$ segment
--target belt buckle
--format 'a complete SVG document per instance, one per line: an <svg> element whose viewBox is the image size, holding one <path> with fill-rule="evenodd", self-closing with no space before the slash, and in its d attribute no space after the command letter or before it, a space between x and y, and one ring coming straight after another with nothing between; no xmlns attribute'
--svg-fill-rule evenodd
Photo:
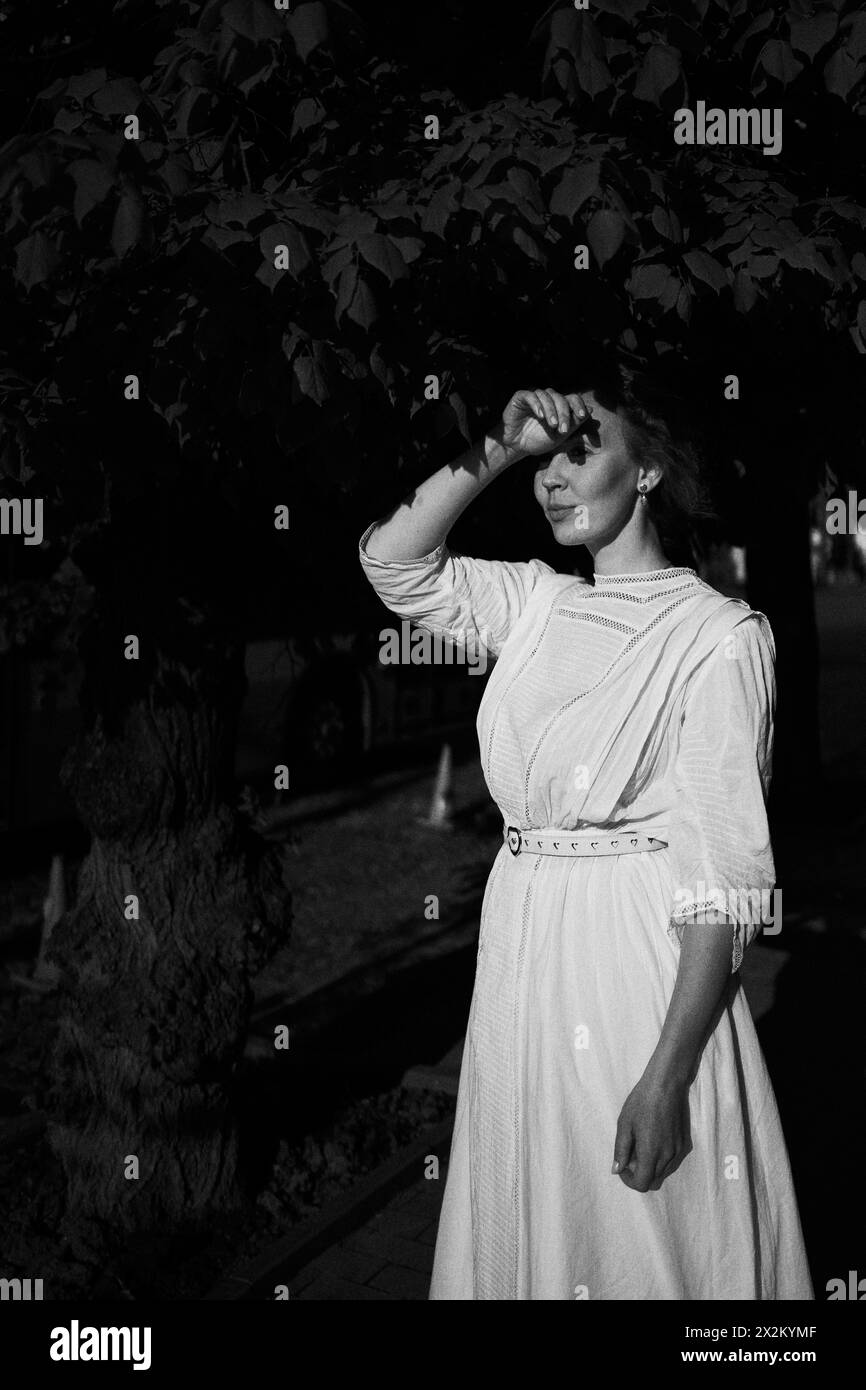
<svg viewBox="0 0 866 1390"><path fill-rule="evenodd" d="M516 856L520 853L521 845L521 833L519 829L510 825L506 831L506 842L512 854Z"/></svg>

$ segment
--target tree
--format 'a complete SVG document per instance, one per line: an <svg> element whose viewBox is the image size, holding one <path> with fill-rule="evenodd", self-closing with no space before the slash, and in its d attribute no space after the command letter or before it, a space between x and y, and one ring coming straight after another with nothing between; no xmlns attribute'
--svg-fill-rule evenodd
<svg viewBox="0 0 866 1390"><path fill-rule="evenodd" d="M3 354L0 466L9 496L46 498L46 543L24 551L13 537L0 621L2 646L53 640L83 654L85 730L63 773L92 840L71 913L55 934L65 990L54 1069L52 1142L67 1175L67 1237L82 1244L106 1230L147 1232L228 1209L239 1199L231 1084L248 1020L250 972L285 939L290 908L277 861L238 812L230 768L233 731L243 690L242 645L262 585L285 585L285 624L313 633L358 584L355 549L360 520L466 444L511 390L559 358L607 348L689 372L723 449L741 465L727 479L735 504L726 523L748 541L753 603L768 613L780 639L780 770L796 747L799 792L815 770L814 637L805 506L831 462L863 450L856 389L866 345L861 144L866 21L847 0L808 15L798 0L749 16L745 1L596 0L589 13L554 5L533 31L527 92L507 92L474 109L443 86L417 93L411 66L370 51L363 22L342 0L307 0L288 11L259 0L109 5L98 37L66 6L42 62L23 6L14 18L12 56L25 124L1 151L0 187L6 210L2 273L11 347ZM727 108L765 103L785 111L781 154L743 146L687 147L672 140L674 112L702 100ZM504 483L485 512L503 554L525 542ZM724 379L739 377L739 400L725 400ZM34 69L50 80L26 103ZM127 1155L139 1157L141 1180L125 1177ZM483 517L466 521L484 542Z"/></svg>

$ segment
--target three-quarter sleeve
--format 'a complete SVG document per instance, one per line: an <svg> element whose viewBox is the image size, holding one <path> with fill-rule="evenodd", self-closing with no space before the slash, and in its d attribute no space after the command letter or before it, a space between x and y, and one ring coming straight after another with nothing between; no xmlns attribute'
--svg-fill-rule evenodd
<svg viewBox="0 0 866 1390"><path fill-rule="evenodd" d="M424 557L406 561L384 561L368 555L365 545L377 522L369 526L359 541L359 557L363 572L387 608L397 616L443 637L458 647L480 647L495 659L540 580L557 572L537 558L526 562L492 561L468 557L451 550L445 541Z"/></svg>
<svg viewBox="0 0 866 1390"><path fill-rule="evenodd" d="M765 804L771 775L775 699L775 642L765 615L749 610L689 677L684 693L673 773L673 814L669 817L670 851L675 893L669 928L681 942L684 919L709 908L727 914L733 929L732 972L740 966L744 950L775 911L775 870Z"/></svg>

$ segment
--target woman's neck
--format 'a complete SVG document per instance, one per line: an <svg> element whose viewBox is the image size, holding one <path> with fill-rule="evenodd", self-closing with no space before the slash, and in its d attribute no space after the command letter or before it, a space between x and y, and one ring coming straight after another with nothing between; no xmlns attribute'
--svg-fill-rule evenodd
<svg viewBox="0 0 866 1390"><path fill-rule="evenodd" d="M670 566L671 562L665 554L657 537L628 537L622 533L609 543L601 546L593 552L594 572L601 575L632 574L659 570Z"/></svg>

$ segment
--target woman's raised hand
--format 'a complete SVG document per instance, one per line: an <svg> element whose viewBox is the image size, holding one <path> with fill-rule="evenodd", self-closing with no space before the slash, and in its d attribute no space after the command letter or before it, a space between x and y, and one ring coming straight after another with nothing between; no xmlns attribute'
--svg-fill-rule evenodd
<svg viewBox="0 0 866 1390"><path fill-rule="evenodd" d="M518 390L505 407L498 431L498 438L504 447L516 458L545 454L561 444L585 424L591 413L583 398L575 393L566 395L550 388L539 390Z"/></svg>

